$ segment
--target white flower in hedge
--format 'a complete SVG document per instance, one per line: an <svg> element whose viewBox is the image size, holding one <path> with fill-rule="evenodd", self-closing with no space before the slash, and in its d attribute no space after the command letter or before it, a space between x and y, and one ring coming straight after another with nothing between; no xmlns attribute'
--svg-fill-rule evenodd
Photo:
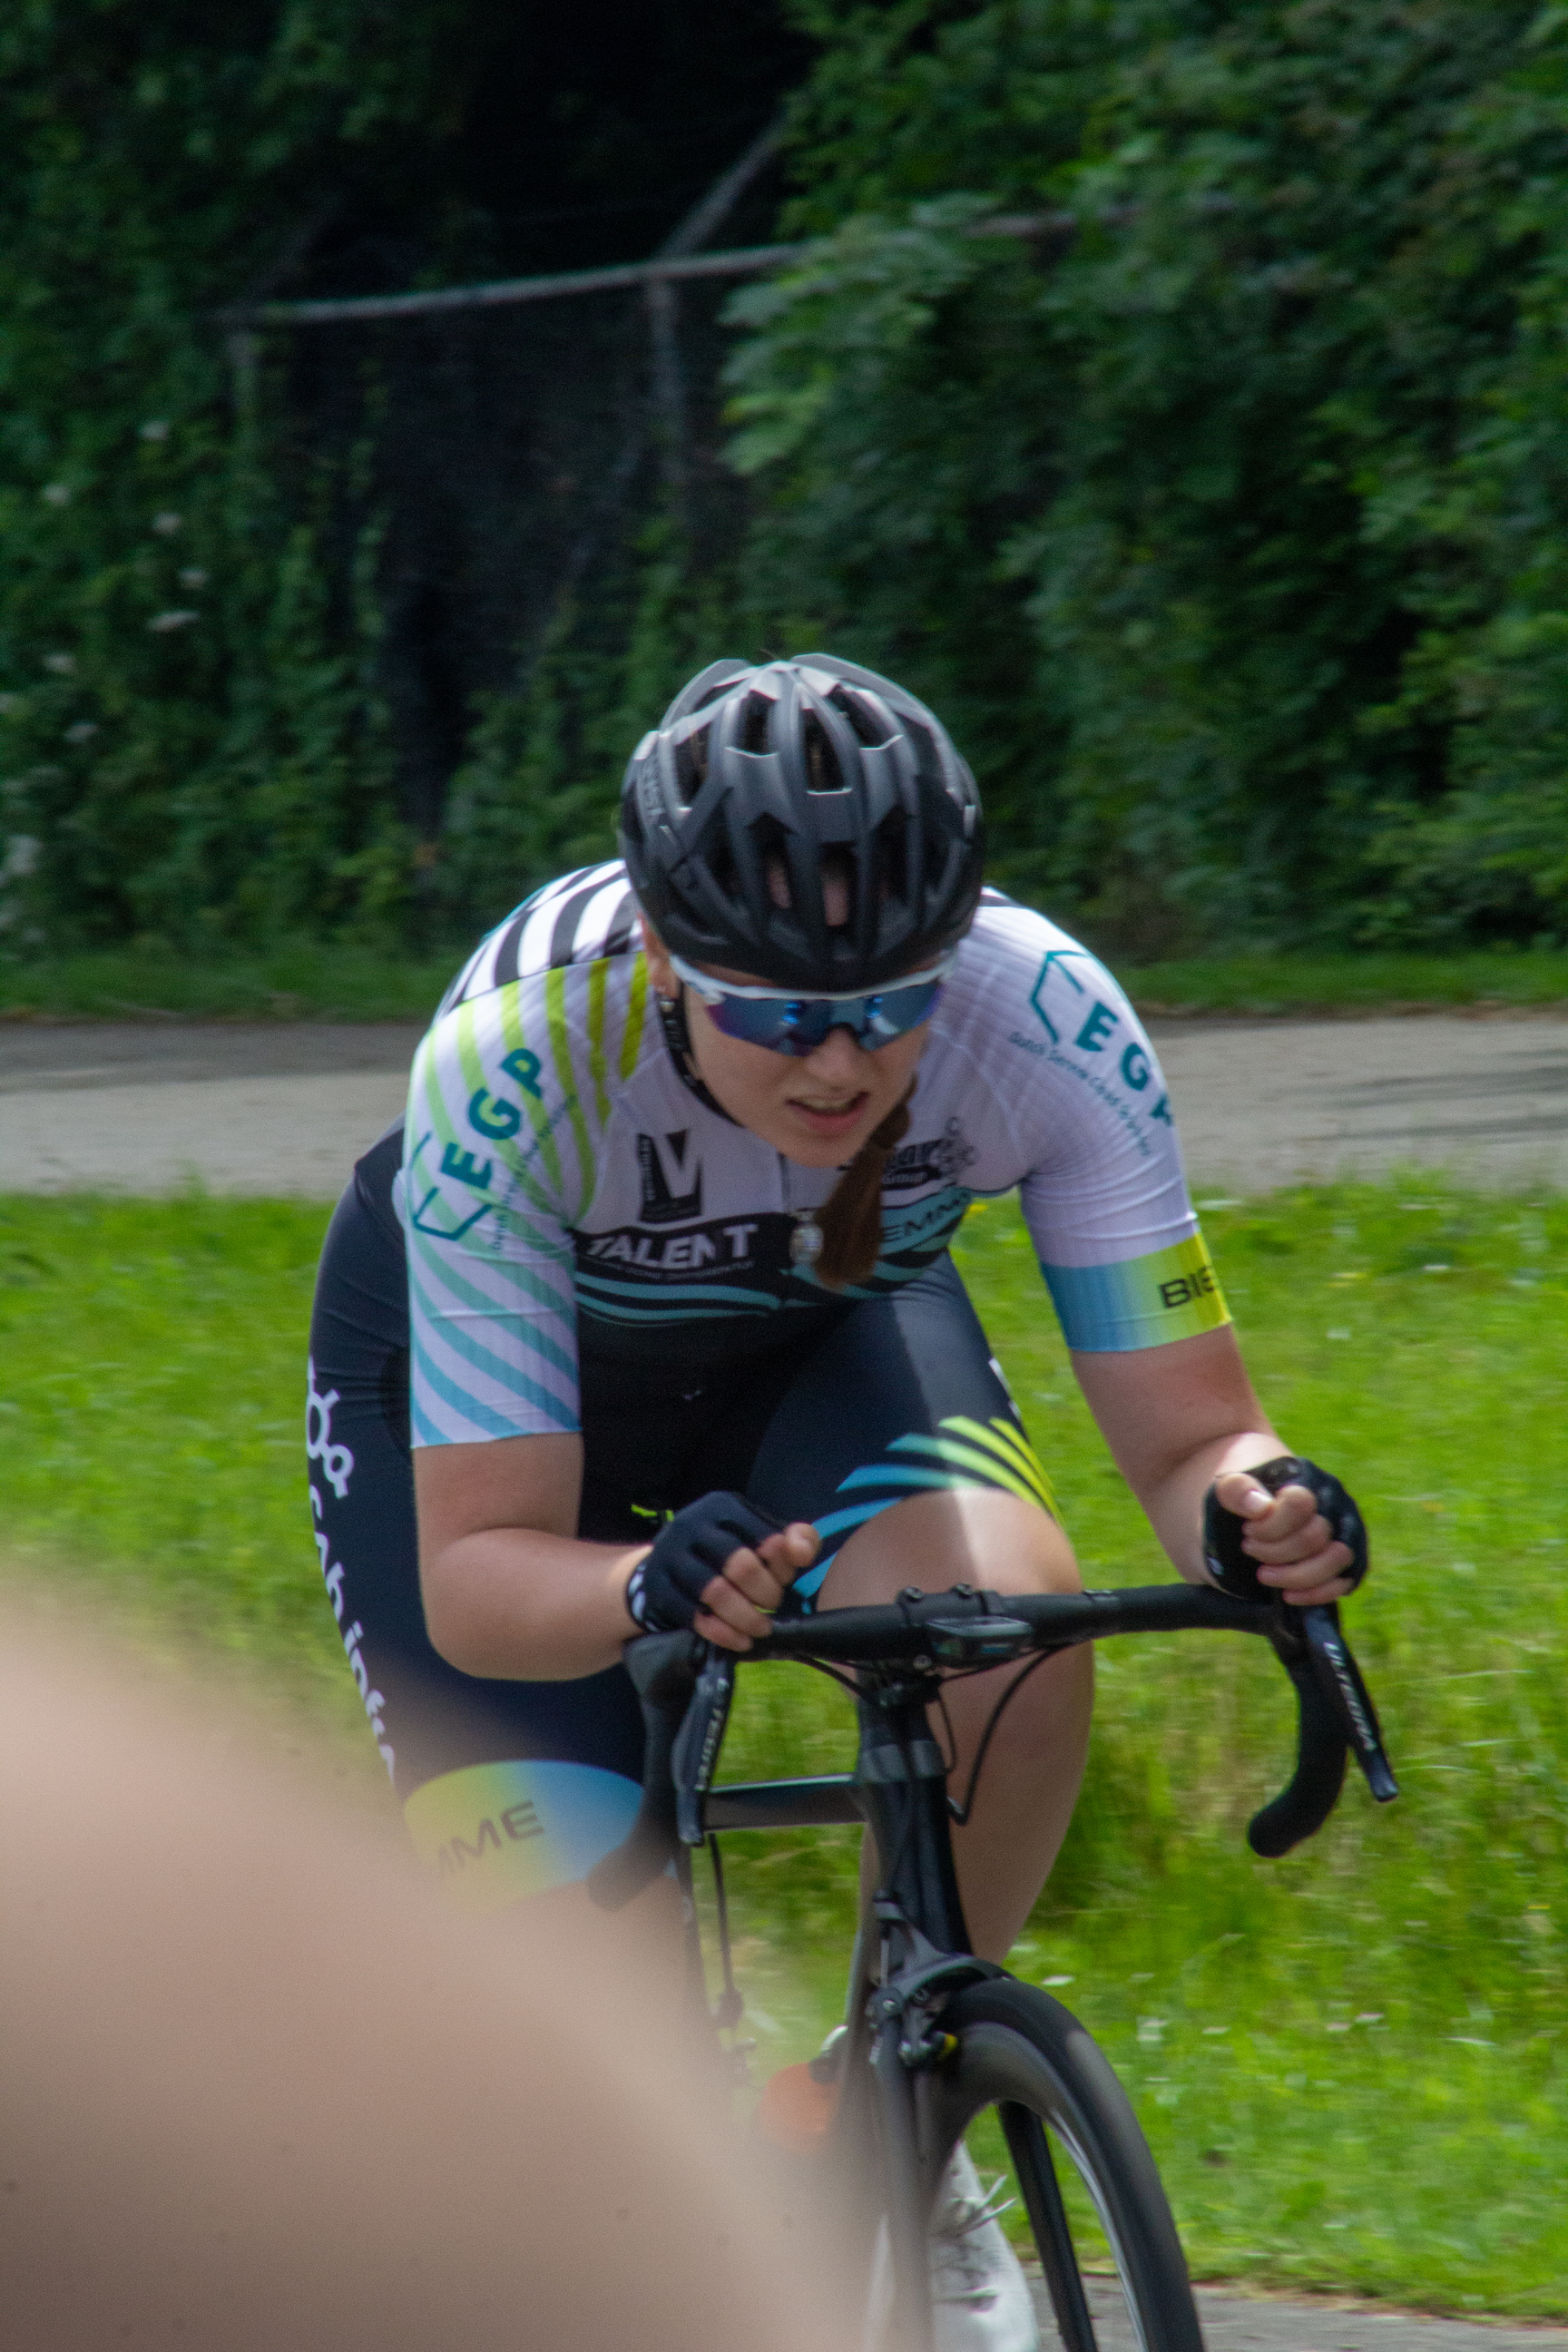
<svg viewBox="0 0 1568 2352"><path fill-rule="evenodd" d="M77 666L75 656L68 652L59 651L47 654L43 657L43 667L49 673L59 676L69 676L74 674Z"/></svg>
<svg viewBox="0 0 1568 2352"><path fill-rule="evenodd" d="M183 526L184 519L180 513L171 510L163 510L153 517L151 527L153 532L167 537L177 534Z"/></svg>
<svg viewBox="0 0 1568 2352"><path fill-rule="evenodd" d="M37 837L18 834L10 836L5 842L5 854L0 860L0 885L27 877L36 870L41 857L42 842Z"/></svg>
<svg viewBox="0 0 1568 2352"><path fill-rule="evenodd" d="M44 486L41 495L45 502L56 507L62 507L70 502L72 493L68 485L59 482L53 482Z"/></svg>
<svg viewBox="0 0 1568 2352"><path fill-rule="evenodd" d="M163 612L150 618L146 625L149 632L158 634L171 633L186 627L197 622L200 617L199 612L193 609L175 609Z"/></svg>
<svg viewBox="0 0 1568 2352"><path fill-rule="evenodd" d="M140 428L140 436L142 440L153 443L162 442L167 438L170 431L169 422L162 419L152 419L143 423Z"/></svg>
<svg viewBox="0 0 1568 2352"><path fill-rule="evenodd" d="M99 724L89 719L77 722L65 730L64 740L73 744L82 744L89 740L99 730Z"/></svg>
<svg viewBox="0 0 1568 2352"><path fill-rule="evenodd" d="M209 577L207 571L200 567L191 566L181 569L178 574L179 583L191 590L199 590L207 584Z"/></svg>

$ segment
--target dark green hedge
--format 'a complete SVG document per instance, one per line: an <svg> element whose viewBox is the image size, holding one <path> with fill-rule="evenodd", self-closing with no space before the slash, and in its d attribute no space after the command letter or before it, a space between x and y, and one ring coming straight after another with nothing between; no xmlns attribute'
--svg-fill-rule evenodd
<svg viewBox="0 0 1568 2352"><path fill-rule="evenodd" d="M606 508L601 491L646 381L640 306L565 305L409 327L233 339L223 311L258 299L378 291L582 266L649 250L758 132L807 52L768 0L685 0L678 11L600 0L563 12L467 0L16 0L0 18L0 955L149 939L200 951L216 940L346 935L374 944L462 928L506 907L541 865L602 849L606 785L643 723L650 657L656 701L695 645L696 611L662 643L668 594L651 436L626 499ZM770 233L777 181L742 234Z"/></svg>
<svg viewBox="0 0 1568 2352"><path fill-rule="evenodd" d="M909 0L745 6L719 96L698 88L709 0L658 16L687 47L641 102L539 95L531 194L605 195L591 253L577 226L521 232L495 189L506 124L482 119L507 12L477 0L17 1L0 37L0 953L144 937L402 936L480 920L558 862L597 852L624 753L684 667L711 653L834 645L903 674L947 713L984 778L1002 874L1144 953L1219 940L1423 941L1568 935L1568 486L1564 480L1568 9L1492 0ZM700 449L696 524L661 511L655 472L527 637L462 659L412 784L407 743L424 721L404 676L410 385L451 389L436 475L493 461L461 425L493 347L399 346L234 348L214 314L237 297L451 279L647 248L661 227L634 193L691 145L679 108L712 114L704 178L813 56L795 101L789 233L817 239L804 266L735 299L733 456L749 482L752 523ZM602 470L606 421L577 469L546 467L564 547ZM529 555L540 534L509 476L463 488ZM997 213L1068 214L1072 234L977 235ZM456 558L447 630L495 636Z"/></svg>
<svg viewBox="0 0 1568 2352"><path fill-rule="evenodd" d="M740 457L764 494L763 603L923 681L971 735L1016 874L1094 908L1133 945L1164 930L1362 940L1568 931L1568 9L1494 0L999 0L986 6L801 4L825 54L796 114L795 226L824 236L805 267L738 299ZM996 212L1069 213L1077 234L1029 242L974 234Z"/></svg>

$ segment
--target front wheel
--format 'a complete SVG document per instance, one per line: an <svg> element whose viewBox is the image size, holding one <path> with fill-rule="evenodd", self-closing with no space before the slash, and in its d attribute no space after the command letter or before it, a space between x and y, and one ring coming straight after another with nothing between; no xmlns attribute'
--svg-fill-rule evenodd
<svg viewBox="0 0 1568 2352"><path fill-rule="evenodd" d="M1041 2346L1052 2346L1051 2318L1065 2352L1119 2352L1130 2343L1140 2352L1203 2352L1203 2343L1182 2248L1156 2168L1126 2093L1088 2032L1062 2005L1036 1989L999 1977L966 1988L951 2000L941 2021L959 2044L952 2057L918 2079L917 2111L922 2176L933 2199L963 2140L994 2210L1012 2203L1003 2224L1026 2267L1035 2291Z"/></svg>

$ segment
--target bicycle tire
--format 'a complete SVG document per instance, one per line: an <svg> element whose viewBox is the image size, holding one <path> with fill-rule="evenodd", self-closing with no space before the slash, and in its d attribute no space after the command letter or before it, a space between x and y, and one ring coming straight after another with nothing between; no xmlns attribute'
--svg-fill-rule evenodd
<svg viewBox="0 0 1568 2352"><path fill-rule="evenodd" d="M1055 2168L1053 2149L1065 2156L1083 2184L1108 2245L1138 2352L1203 2352L1203 2340L1181 2243L1160 2177L1127 2095L1086 2029L1062 2004L1032 1987L1001 1977L965 1988L948 2003L941 2021L959 2045L952 2056L921 2077L917 2098L922 2176L932 2197L957 2142L989 2110L998 2113L1017 2199L1023 2207L1064 2352L1114 2352L1121 2331L1101 2318L1100 2333ZM1050 2346L1049 2322L1042 2313L1041 2345Z"/></svg>

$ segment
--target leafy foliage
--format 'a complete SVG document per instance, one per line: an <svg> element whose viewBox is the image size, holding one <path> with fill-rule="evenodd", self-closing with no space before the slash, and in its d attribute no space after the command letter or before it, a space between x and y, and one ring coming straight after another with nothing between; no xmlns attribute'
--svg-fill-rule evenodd
<svg viewBox="0 0 1568 2352"><path fill-rule="evenodd" d="M999 875L1141 957L1229 943L1425 944L1568 937L1568 509L1564 446L1568 6L1509 0L686 0L678 11L596 0L569 16L469 0L240 0L218 14L171 0L17 0L0 37L0 953L23 959L142 941L271 943L312 933L387 949L494 915L555 866L600 852L624 754L685 669L714 653L834 644L907 677L950 718L986 786ZM237 337L225 309L269 296L368 290L618 258L658 241L799 77L786 233L814 239L802 266L735 300L734 450L752 516L714 460L712 294L684 296L691 498L658 478L641 310L574 304L429 329ZM765 193L734 234L766 236Z"/></svg>
<svg viewBox="0 0 1568 2352"><path fill-rule="evenodd" d="M802 43L755 0L693 0L675 13L599 0L566 16L472 0L238 0L217 13L182 0L18 0L0 26L0 949L25 957L136 939L269 940L310 930L378 945L509 905L535 868L486 865L498 842L546 854L575 837L569 808L544 821L533 799L581 783L569 763L604 756L589 723L668 600L659 551L636 548L651 504L645 464L624 507L595 525L605 560L564 599L555 590L594 507L602 446L626 436L615 405L645 361L617 307L554 320L300 336L237 334L226 310L272 297L385 290L621 258L661 236L765 121ZM505 823L475 844L473 770L503 779ZM444 786L471 753L452 826L450 876L441 872ZM543 770L493 756L518 736L552 739ZM520 577L549 620L541 661L520 616ZM626 741L592 793L598 824Z"/></svg>
<svg viewBox="0 0 1568 2352"><path fill-rule="evenodd" d="M215 20L196 7L32 0L0 28L8 168L0 187L0 532L5 556L0 616L7 866L5 913L18 933L98 937L293 919L375 908L398 836L384 810L374 708L363 690L368 615L329 608L308 464L297 482L251 430L253 385L243 368L234 385L217 310L275 274L298 227L297 191L384 171L415 124L445 104L444 8L387 13L370 0L310 0L285 12L248 0Z"/></svg>
<svg viewBox="0 0 1568 2352"><path fill-rule="evenodd" d="M1177 932L1363 939L1557 932L1568 921L1563 322L1568 239L1568 10L1461 0L1019 0L845 8L801 0L824 55L795 113L796 227L819 235L800 268L736 298L735 457L763 491L755 595L926 686L973 741L1013 877L1076 899L1144 951ZM984 232L1006 213L1067 219L1030 239Z"/></svg>

